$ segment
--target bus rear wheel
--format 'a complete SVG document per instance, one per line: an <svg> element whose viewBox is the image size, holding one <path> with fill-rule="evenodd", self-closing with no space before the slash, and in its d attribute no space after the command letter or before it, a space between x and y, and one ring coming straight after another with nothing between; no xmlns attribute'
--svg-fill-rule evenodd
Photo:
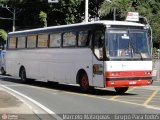
<svg viewBox="0 0 160 120"><path fill-rule="evenodd" d="M123 94L127 91L129 87L116 87L115 89L118 94Z"/></svg>
<svg viewBox="0 0 160 120"><path fill-rule="evenodd" d="M23 83L27 82L26 73L25 68L21 68L20 71L20 77Z"/></svg>
<svg viewBox="0 0 160 120"><path fill-rule="evenodd" d="M88 91L90 87L89 84L88 78L86 73L81 73L79 79L79 83L82 91L84 92Z"/></svg>
<svg viewBox="0 0 160 120"><path fill-rule="evenodd" d="M2 66L1 70L1 74L4 75L6 74L6 72Z"/></svg>

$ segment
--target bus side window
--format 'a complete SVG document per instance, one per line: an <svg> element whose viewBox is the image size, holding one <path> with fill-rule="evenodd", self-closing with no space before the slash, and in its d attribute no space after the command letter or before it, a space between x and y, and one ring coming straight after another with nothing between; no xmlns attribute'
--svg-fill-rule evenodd
<svg viewBox="0 0 160 120"><path fill-rule="evenodd" d="M26 46L26 37L22 36L20 37L18 37L18 39L17 48L25 48Z"/></svg>
<svg viewBox="0 0 160 120"><path fill-rule="evenodd" d="M78 35L78 46L83 47L87 46L87 41L88 35L88 31L80 31Z"/></svg>
<svg viewBox="0 0 160 120"><path fill-rule="evenodd" d="M61 33L52 33L51 35L50 33L50 38L49 47L60 47L61 45Z"/></svg>
<svg viewBox="0 0 160 120"><path fill-rule="evenodd" d="M9 49L15 49L16 47L17 42L17 38L15 37L10 37L9 40L9 47L8 45Z"/></svg>
<svg viewBox="0 0 160 120"><path fill-rule="evenodd" d="M94 52L98 59L102 59L103 57L103 46L104 40L104 36L103 32L99 30L100 31L95 31L94 42Z"/></svg>
<svg viewBox="0 0 160 120"><path fill-rule="evenodd" d="M36 42L37 38L36 35L31 35L27 37L27 48L36 48Z"/></svg>
<svg viewBox="0 0 160 120"><path fill-rule="evenodd" d="M38 37L38 48L46 48L48 44L48 34L39 34Z"/></svg>
<svg viewBox="0 0 160 120"><path fill-rule="evenodd" d="M63 34L63 47L75 47L76 45L76 39L77 33L75 32L67 32Z"/></svg>
<svg viewBox="0 0 160 120"><path fill-rule="evenodd" d="M93 31L88 31L88 33L87 44L86 42L87 46L89 46L92 50L92 46L91 48L92 44L93 40L92 41L93 37Z"/></svg>

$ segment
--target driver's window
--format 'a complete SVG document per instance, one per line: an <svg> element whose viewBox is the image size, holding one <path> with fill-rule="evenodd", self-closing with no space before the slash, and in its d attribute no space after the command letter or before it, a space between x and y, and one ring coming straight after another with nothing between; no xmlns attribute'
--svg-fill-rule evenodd
<svg viewBox="0 0 160 120"><path fill-rule="evenodd" d="M98 59L102 59L103 57L103 51L104 37L104 32L101 30L97 30L96 32L95 30L94 44L94 52L95 54Z"/></svg>

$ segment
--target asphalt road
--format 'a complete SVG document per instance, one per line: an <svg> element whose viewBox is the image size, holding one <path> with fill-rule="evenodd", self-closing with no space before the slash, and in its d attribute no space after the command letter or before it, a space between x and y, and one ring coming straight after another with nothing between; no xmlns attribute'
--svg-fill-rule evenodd
<svg viewBox="0 0 160 120"><path fill-rule="evenodd" d="M144 114L151 113L160 113L160 100L159 102L160 94L160 90L159 88L155 86L141 87L137 87L130 89L127 93L123 95L119 95L115 93L114 89L98 89L94 90L91 92L86 94L81 92L79 87L75 86L67 85L56 85L52 83L50 83L38 82L38 81L31 84L23 84L17 79L12 78L8 76L0 76L0 85L2 85L6 86L23 94L30 98L31 98L45 106L47 108L53 111L57 114L69 114L67 113L74 114L91 114L95 113L100 114L126 114L133 113L137 114L146 113Z"/></svg>

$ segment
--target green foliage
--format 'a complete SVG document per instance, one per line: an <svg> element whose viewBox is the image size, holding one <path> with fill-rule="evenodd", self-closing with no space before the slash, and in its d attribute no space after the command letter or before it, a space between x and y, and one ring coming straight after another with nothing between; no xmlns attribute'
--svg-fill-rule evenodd
<svg viewBox="0 0 160 120"><path fill-rule="evenodd" d="M7 39L7 32L5 30L1 29L0 30L0 38L4 41L8 40Z"/></svg>
<svg viewBox="0 0 160 120"><path fill-rule="evenodd" d="M149 22L151 25L153 32L153 39L154 47L159 48L160 44L160 25L159 27L160 21L160 1L158 0L152 0L148 1L139 1L138 3L137 10L140 14L141 15L146 17L149 21Z"/></svg>
<svg viewBox="0 0 160 120"><path fill-rule="evenodd" d="M109 2L106 0L105 0L101 6L100 13L101 16L106 16L110 14L113 14L113 8L115 7L117 12L116 13L117 18L125 20L125 18L127 14L127 12L131 11L134 12L139 12L140 15L146 17L150 24L152 28L153 32L153 43L154 47L159 48L160 44L160 11L160 1L158 0L111 0L111 2Z"/></svg>
<svg viewBox="0 0 160 120"><path fill-rule="evenodd" d="M68 24L73 23L75 23L78 19L79 16L80 18L80 14L78 10L79 10L81 2L80 0L59 0L59 3L61 7L60 6L61 12L62 13L66 13L64 14L65 18L65 21L64 22Z"/></svg>
<svg viewBox="0 0 160 120"><path fill-rule="evenodd" d="M109 2L110 1L105 0L101 6L100 10L100 14L101 16L105 16L114 11L113 10L115 7L117 12L117 13L120 18L124 18L127 14L129 11L133 11L134 9L132 6L133 1L129 0L113 0Z"/></svg>
<svg viewBox="0 0 160 120"><path fill-rule="evenodd" d="M36 28L40 26L43 27L56 25L65 24L69 24L74 23L81 22L84 20L85 12L85 0L59 0L59 2L58 3L50 4L47 2L49 0L0 0L0 5L5 5L9 6L12 11L14 6L16 9L16 29L18 30ZM116 19L119 20L125 20L128 11L135 11L139 12L141 16L143 16L147 18L152 28L153 32L153 37L154 47L159 48L160 44L160 0L89 0L89 20L92 18L97 17L110 19L114 18L112 16L114 8L116 8ZM11 31L12 25L12 21L6 20L1 20L0 18L0 28L2 28L8 31ZM0 8L0 17L4 17L11 18L12 14L8 11L6 9Z"/></svg>
<svg viewBox="0 0 160 120"><path fill-rule="evenodd" d="M158 49L154 47L153 50L153 59L157 59L158 57Z"/></svg>
<svg viewBox="0 0 160 120"><path fill-rule="evenodd" d="M41 11L39 15L39 18L41 23L41 27L47 27L47 14L45 12Z"/></svg>
<svg viewBox="0 0 160 120"><path fill-rule="evenodd" d="M0 30L0 46L4 46L6 44L7 36L7 32L5 30L1 29Z"/></svg>
<svg viewBox="0 0 160 120"><path fill-rule="evenodd" d="M93 18L100 17L99 10L101 6L101 4L102 4L104 0L89 0L89 13L90 17L89 15L89 21ZM82 8L81 7L81 9L82 9ZM83 10L84 10L84 9L83 8Z"/></svg>

